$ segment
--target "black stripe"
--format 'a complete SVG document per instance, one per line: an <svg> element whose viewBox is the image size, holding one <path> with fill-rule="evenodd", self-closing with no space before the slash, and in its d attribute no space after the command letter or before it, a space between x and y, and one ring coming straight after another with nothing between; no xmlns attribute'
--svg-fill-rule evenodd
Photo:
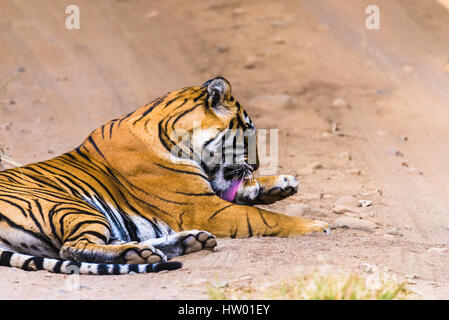
<svg viewBox="0 0 449 320"><path fill-rule="evenodd" d="M201 193L186 193L182 192L174 191L174 193L180 194L188 196L212 196L217 195L213 192Z"/></svg>
<svg viewBox="0 0 449 320"><path fill-rule="evenodd" d="M194 175L199 176L208 182L210 182L209 181L208 177L200 173L187 171L176 169L168 167L165 166L157 163L154 163L158 166L164 169L179 173Z"/></svg>
<svg viewBox="0 0 449 320"><path fill-rule="evenodd" d="M117 275L122 274L120 273L121 267L121 265L119 264L114 264L113 267L112 274Z"/></svg>
<svg viewBox="0 0 449 320"><path fill-rule="evenodd" d="M250 222L248 212L247 214L247 222L249 237L252 237L253 236L252 227L251 229L251 224Z"/></svg>
<svg viewBox="0 0 449 320"><path fill-rule="evenodd" d="M108 265L106 264L98 264L97 267L97 274L101 275L105 275L109 274L108 269Z"/></svg>
<svg viewBox="0 0 449 320"><path fill-rule="evenodd" d="M105 159L106 159L102 152L101 152L96 144L93 139L91 135L90 137L89 135L88 140L94 147L97 152L98 153Z"/></svg>
<svg viewBox="0 0 449 320"><path fill-rule="evenodd" d="M14 253L9 251L2 251L0 258L0 265L5 266L11 266L10 262L11 258L12 257Z"/></svg>
<svg viewBox="0 0 449 320"><path fill-rule="evenodd" d="M128 273L132 272L139 273L138 264L129 264L128 267Z"/></svg>
<svg viewBox="0 0 449 320"><path fill-rule="evenodd" d="M64 241L68 242L73 241L73 240L78 239L82 236L87 235L92 235L102 240L104 244L106 244L108 240L106 236L102 234L95 231L87 230L89 231L85 231L72 238L69 238Z"/></svg>
<svg viewBox="0 0 449 320"><path fill-rule="evenodd" d="M233 205L231 204L230 204L226 206L221 208L221 209L218 210L207 219L210 220L216 216L217 214L230 207L231 206Z"/></svg>
<svg viewBox="0 0 449 320"><path fill-rule="evenodd" d="M58 260L53 267L53 272L56 273L61 273L61 267L64 262L63 260Z"/></svg>
<svg viewBox="0 0 449 320"><path fill-rule="evenodd" d="M167 97L165 96L159 98L155 100L154 99L154 103L150 102L151 103L152 103L151 107L146 110L141 116L141 117L133 122L133 126L134 125L141 120L147 115L158 105Z"/></svg>
<svg viewBox="0 0 449 320"><path fill-rule="evenodd" d="M41 270L43 269L43 264L44 258L42 257L31 257L24 262L21 268L24 270L30 271ZM31 262L33 262L35 266L34 267L30 267Z"/></svg>

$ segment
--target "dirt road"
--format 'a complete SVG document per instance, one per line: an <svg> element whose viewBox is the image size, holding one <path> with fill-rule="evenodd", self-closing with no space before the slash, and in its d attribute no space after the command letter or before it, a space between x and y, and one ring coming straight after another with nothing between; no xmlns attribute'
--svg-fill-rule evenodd
<svg viewBox="0 0 449 320"><path fill-rule="evenodd" d="M361 272L360 264L369 263L401 279L413 278L407 286L425 298L449 298L449 242L449 148L449 12L442 1L397 0L380 2L380 30L367 30L365 8L374 2L365 0L275 1L205 1L76 1L81 11L81 29L72 31L65 28L65 8L74 1L3 1L0 5L0 84L9 80L19 68L25 68L0 94L0 144L7 156L22 164L46 159L76 147L89 132L106 121L128 112L169 91L189 85L197 85L216 75L223 75L232 82L234 94L247 109L258 127L279 129L279 172L297 175L301 183L300 193L270 207L284 213L335 222L343 216L371 222L368 228L335 228L330 236L314 235L288 239L273 238L221 239L215 253L198 253L176 259L184 263L184 269L168 273L114 277L82 276L78 290L68 290L72 277L0 267L1 299L93 299L187 299L206 298L207 283L240 281L254 283L291 277L327 265L338 270ZM369 207L352 209L342 215L331 211L338 198L350 195L373 202ZM288 106L256 103L263 94L286 95L291 99Z"/></svg>

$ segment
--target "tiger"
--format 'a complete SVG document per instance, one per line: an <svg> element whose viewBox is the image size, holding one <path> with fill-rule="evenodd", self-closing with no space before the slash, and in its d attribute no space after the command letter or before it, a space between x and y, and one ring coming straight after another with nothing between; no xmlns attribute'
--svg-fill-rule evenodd
<svg viewBox="0 0 449 320"><path fill-rule="evenodd" d="M232 94L230 82L222 77L216 77L199 86L192 86L168 93L128 114L108 122L90 133L83 143L71 151L48 160L0 171L0 265L31 271L44 270L55 273L69 274L73 273L103 275L156 272L181 268L182 263L172 258L202 250L214 250L220 237L241 238L257 236L291 237L313 232L330 233L329 225L325 222L286 215L263 209L256 205L273 203L295 194L299 184L292 175L262 176L256 177L254 173L259 167L258 149L250 155L249 140L254 141L255 126L248 114ZM239 134L244 138L243 147L237 149L235 141ZM202 156L221 152L221 156L207 158Z"/></svg>

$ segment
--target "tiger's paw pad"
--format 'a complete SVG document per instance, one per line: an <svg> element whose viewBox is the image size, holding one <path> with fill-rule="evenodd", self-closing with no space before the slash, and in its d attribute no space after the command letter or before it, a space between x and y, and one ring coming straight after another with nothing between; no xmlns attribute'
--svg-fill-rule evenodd
<svg viewBox="0 0 449 320"><path fill-rule="evenodd" d="M288 175L282 175L278 177L278 180L275 186L269 189L262 188L259 193L259 199L265 204L270 204L275 202L286 198L296 193L297 193L299 184L295 177Z"/></svg>
<svg viewBox="0 0 449 320"><path fill-rule="evenodd" d="M190 231L186 231L181 234L183 236L182 243L184 250L184 254L196 252L204 249L213 251L217 244L216 237L207 231L192 230Z"/></svg>
<svg viewBox="0 0 449 320"><path fill-rule="evenodd" d="M148 263L151 264L163 261L167 261L167 258L163 252L151 246L145 245L140 245L127 250L124 257L127 264L144 264Z"/></svg>

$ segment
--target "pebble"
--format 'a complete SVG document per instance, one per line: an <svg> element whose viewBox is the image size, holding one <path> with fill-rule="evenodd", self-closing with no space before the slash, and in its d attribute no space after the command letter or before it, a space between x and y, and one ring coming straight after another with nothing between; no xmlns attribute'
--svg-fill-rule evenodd
<svg viewBox="0 0 449 320"><path fill-rule="evenodd" d="M391 155L402 157L404 156L404 154L398 150L393 148L391 148L388 150L388 154Z"/></svg>
<svg viewBox="0 0 449 320"><path fill-rule="evenodd" d="M348 169L345 171L347 174L356 175L361 175L361 173L362 173L360 169L355 168L353 169Z"/></svg>
<svg viewBox="0 0 449 320"><path fill-rule="evenodd" d="M408 137L405 135L399 135L399 139L403 141L408 141Z"/></svg>
<svg viewBox="0 0 449 320"><path fill-rule="evenodd" d="M229 46L225 43L219 43L216 47L217 51L221 53L223 53L229 51Z"/></svg>
<svg viewBox="0 0 449 320"><path fill-rule="evenodd" d="M412 174L416 173L420 175L423 175L423 172L417 168L415 167L408 167L407 170L408 173L412 173Z"/></svg>
<svg viewBox="0 0 449 320"><path fill-rule="evenodd" d="M395 238L396 237L390 234L384 234L383 237L384 238L388 240L394 240Z"/></svg>
<svg viewBox="0 0 449 320"><path fill-rule="evenodd" d="M241 15L246 13L246 9L242 8L235 8L233 11L234 14L237 15Z"/></svg>
<svg viewBox="0 0 449 320"><path fill-rule="evenodd" d="M372 201L370 200L359 200L359 203L361 207L368 207L372 205Z"/></svg>
<svg viewBox="0 0 449 320"><path fill-rule="evenodd" d="M430 253L436 253L438 254L445 253L449 252L449 248L431 247L433 248L429 248L428 251Z"/></svg>
<svg viewBox="0 0 449 320"><path fill-rule="evenodd" d="M341 196L335 203L335 207L339 206L352 207L358 207L360 206L359 202L355 197L351 196Z"/></svg>
<svg viewBox="0 0 449 320"><path fill-rule="evenodd" d="M226 0L208 0L208 7L211 9L218 9L222 8L226 6L228 1Z"/></svg>
<svg viewBox="0 0 449 320"><path fill-rule="evenodd" d="M347 217L341 217L339 218L338 218L334 221L333 226L337 228L348 229L354 229L363 230L370 233L374 232L374 230L376 226L374 222L355 218Z"/></svg>
<svg viewBox="0 0 449 320"><path fill-rule="evenodd" d="M338 156L339 159L343 159L349 161L353 160L352 159L352 157L350 153L348 152L341 152Z"/></svg>
<svg viewBox="0 0 449 320"><path fill-rule="evenodd" d="M284 44L286 42L284 38L278 37L274 39L275 43L280 44Z"/></svg>
<svg viewBox="0 0 449 320"><path fill-rule="evenodd" d="M359 267L365 272L370 274L378 271L380 269L377 266L369 264L370 263L361 263Z"/></svg>
<svg viewBox="0 0 449 320"><path fill-rule="evenodd" d="M313 170L315 170L322 169L323 167L323 165L322 164L318 162L313 162L315 163L311 163L308 167Z"/></svg>
<svg viewBox="0 0 449 320"><path fill-rule="evenodd" d="M413 71L413 68L411 66L405 65L403 68L404 72L410 73L409 72Z"/></svg>
<svg viewBox="0 0 449 320"><path fill-rule="evenodd" d="M248 56L244 65L245 68L248 69L254 69L256 66L258 62L258 60L257 58L253 56Z"/></svg>
<svg viewBox="0 0 449 320"><path fill-rule="evenodd" d="M145 17L146 19L150 19L155 18L159 16L159 12L157 11L151 11L147 13L146 12Z"/></svg>
<svg viewBox="0 0 449 320"><path fill-rule="evenodd" d="M279 19L278 20L274 20L270 23L273 28L279 28L287 26L289 23L290 25L290 21Z"/></svg>
<svg viewBox="0 0 449 320"><path fill-rule="evenodd" d="M339 108L347 108L349 107L349 103L345 100L341 98L336 98L336 99L332 101L331 106Z"/></svg>
<svg viewBox="0 0 449 320"><path fill-rule="evenodd" d="M388 231L387 232L388 234L396 236L402 236L402 234L397 227L394 227L392 228Z"/></svg>
<svg viewBox="0 0 449 320"><path fill-rule="evenodd" d="M337 214L343 214L349 212L355 212L349 207L344 206L340 205L338 205L333 207L332 212L336 213Z"/></svg>

